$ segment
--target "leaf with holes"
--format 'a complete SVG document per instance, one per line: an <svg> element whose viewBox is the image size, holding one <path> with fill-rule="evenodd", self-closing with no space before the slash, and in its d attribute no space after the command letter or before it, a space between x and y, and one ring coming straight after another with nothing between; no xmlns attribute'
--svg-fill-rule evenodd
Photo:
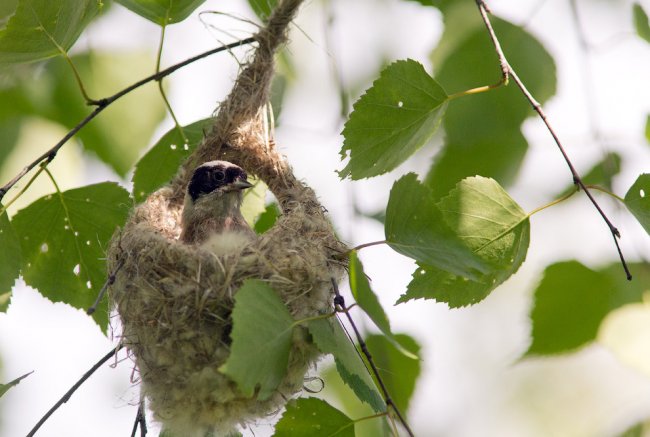
<svg viewBox="0 0 650 437"><path fill-rule="evenodd" d="M180 165L200 143L204 136L204 131L208 130L213 122L213 118L203 119L183 127L183 131L189 142L185 144L177 128L175 127L166 132L146 154L137 162L133 178L133 194L136 201L141 202L150 194L170 181L176 173Z"/></svg>
<svg viewBox="0 0 650 437"><path fill-rule="evenodd" d="M355 180L380 175L392 170L423 146L438 128L448 98L444 90L432 77L428 75L420 63L410 60L398 61L388 66L374 83L356 103L342 133L345 138L340 157L345 158L349 152L350 160L344 169L338 173L341 178L350 177Z"/></svg>
<svg viewBox="0 0 650 437"><path fill-rule="evenodd" d="M358 257L356 251L351 251L349 257L349 282L351 290L356 302L364 311L387 338L398 350L409 358L417 360L418 357L401 345L395 338L392 333L389 320L376 295L371 288L368 279L364 273L363 266Z"/></svg>
<svg viewBox="0 0 650 437"><path fill-rule="evenodd" d="M35 61L66 53L77 39L83 30L101 9L103 3L99 0L20 0L14 13L9 19L6 26L0 30L0 65Z"/></svg>
<svg viewBox="0 0 650 437"><path fill-rule="evenodd" d="M478 176L464 179L437 204L446 224L463 243L490 268L474 279L456 275L437 266L419 264L406 293L400 297L398 303L419 298L431 298L447 303L452 307L459 307L473 304L483 299L495 288L517 271L525 259L530 239L530 226L528 216L497 182L491 179Z"/></svg>
<svg viewBox="0 0 650 437"><path fill-rule="evenodd" d="M116 229L124 223L132 202L127 191L116 184L106 182L52 194L39 199L17 213L12 221L20 242L23 254L22 274L27 284L39 290L41 294L54 302L64 302L76 308L86 309L91 306L106 280L105 255L108 242ZM108 322L108 305L106 299L93 316L102 329L106 330Z"/></svg>
<svg viewBox="0 0 650 437"><path fill-rule="evenodd" d="M626 206L637 219L646 231L646 232L650 234L650 174L641 174L625 195L624 201Z"/></svg>
<svg viewBox="0 0 650 437"><path fill-rule="evenodd" d="M348 337L337 319L333 318L314 320L309 322L309 330L313 337L315 343L321 352L325 354L330 354L334 356L337 370L342 379L354 392L361 401L366 403L377 412L384 412L385 404L366 368L357 350Z"/></svg>
<svg viewBox="0 0 650 437"><path fill-rule="evenodd" d="M322 437L355 437L354 421L348 417L346 415L323 400L315 398L299 398L290 402L280 420L276 425L273 437L288 437L299 436Z"/></svg>
<svg viewBox="0 0 650 437"><path fill-rule="evenodd" d="M641 38L650 43L650 22L647 14L643 8L638 2L633 5L633 16L634 26L637 33Z"/></svg>
<svg viewBox="0 0 650 437"><path fill-rule="evenodd" d="M477 278L481 272L488 272L488 267L485 262L470 249L466 245L445 222L441 211L435 204L429 189L418 181L415 173L409 173L395 182L391 190L386 211L385 230L386 241L395 251L421 262L464 277Z"/></svg>
<svg viewBox="0 0 650 437"><path fill-rule="evenodd" d="M5 211L0 216L0 254L0 312L6 311L11 297L11 290L15 281L19 276L22 257L20 243L17 235ZM4 207L0 203L0 209Z"/></svg>
<svg viewBox="0 0 650 437"><path fill-rule="evenodd" d="M197 8L206 1L204 0L118 0L116 1L130 10L150 21L162 26L177 23L184 20Z"/></svg>
<svg viewBox="0 0 650 437"><path fill-rule="evenodd" d="M243 394L250 397L254 395L256 389L259 385L258 399L263 400L272 395L286 374L294 324L294 320L286 307L271 287L259 280L246 280L235 295L235 304L232 314L233 323L231 352L226 362L218 369L235 381Z"/></svg>

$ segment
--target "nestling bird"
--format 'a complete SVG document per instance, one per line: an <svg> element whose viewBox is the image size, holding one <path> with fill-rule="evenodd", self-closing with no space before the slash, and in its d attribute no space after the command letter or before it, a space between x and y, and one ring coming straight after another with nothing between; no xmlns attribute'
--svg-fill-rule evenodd
<svg viewBox="0 0 650 437"><path fill-rule="evenodd" d="M240 248L255 237L255 233L243 218L240 209L243 198L243 190L253 186L247 179L247 174L243 169L236 165L226 161L211 161L198 166L194 172L187 188L182 216L182 231L179 239L185 243L200 245L219 255L228 254Z"/></svg>

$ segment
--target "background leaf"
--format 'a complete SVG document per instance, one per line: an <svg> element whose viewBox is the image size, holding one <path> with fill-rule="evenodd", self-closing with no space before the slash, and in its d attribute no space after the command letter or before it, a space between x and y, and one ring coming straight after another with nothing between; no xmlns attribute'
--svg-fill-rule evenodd
<svg viewBox="0 0 650 437"><path fill-rule="evenodd" d="M418 298L432 298L438 301L448 303L451 308L474 304L485 298L488 294L517 271L525 259L530 239L530 225L527 215L495 180L478 176L464 179L445 197L437 204L446 223L460 240L489 266L489 270L481 274L476 278L465 278L451 273L437 267L419 264L405 294L400 297L398 303Z"/></svg>
<svg viewBox="0 0 650 437"><path fill-rule="evenodd" d="M650 233L650 174L645 173L639 176L635 182L626 193L624 201L626 206L644 228L649 235Z"/></svg>
<svg viewBox="0 0 650 437"><path fill-rule="evenodd" d="M642 274L636 281L626 281L620 265L611 266L599 271L594 271L575 261L555 263L546 268L542 279L534 294L534 306L531 311L532 327L532 343L526 355L543 355L567 352L580 347L595 339L601 322L609 312L625 304L642 301L643 295L647 290L647 281L650 276L650 271L646 265L630 265L633 275Z"/></svg>
<svg viewBox="0 0 650 437"><path fill-rule="evenodd" d="M641 38L650 43L650 24L649 19L647 14L643 8L638 2L633 5L633 16L634 26L637 33Z"/></svg>
<svg viewBox="0 0 650 437"><path fill-rule="evenodd" d="M380 375L387 387L389 393L402 413L407 411L419 377L421 368L421 361L418 359L412 359L406 356L390 341L386 337L379 335L370 335L366 337L365 341L379 370ZM420 346L411 336L404 334L395 334L394 336L398 343L418 356L420 350Z"/></svg>
<svg viewBox="0 0 650 437"><path fill-rule="evenodd" d="M117 2L139 15L159 25L170 25L184 20L197 8L206 1L204 0L117 0Z"/></svg>
<svg viewBox="0 0 650 437"><path fill-rule="evenodd" d="M423 66L417 62L409 59L405 61L397 61L383 70L380 76L366 92L354 105L353 111L343 130L344 144L341 150L341 157L345 158L349 152L350 160L344 169L339 172L341 178L350 177L355 180L383 174L395 168L426 143L438 127L444 110L447 95L434 79L426 73Z"/></svg>
<svg viewBox="0 0 650 437"><path fill-rule="evenodd" d="M267 399L278 386L286 374L294 320L286 307L271 287L259 280L246 280L235 295L235 304L232 314L233 323L231 352L227 360L219 369L235 381L243 394L250 397L254 396L257 385L259 385L258 399L262 400Z"/></svg>
<svg viewBox="0 0 650 437"><path fill-rule="evenodd" d="M260 19L265 20L269 17L272 11L275 7L277 3L277 0L248 0L249 4L255 13Z"/></svg>
<svg viewBox="0 0 650 437"><path fill-rule="evenodd" d="M276 203L272 203L267 205L264 211L258 217L254 225L254 229L257 234L262 234L271 228L275 223L277 219L281 214L279 208Z"/></svg>
<svg viewBox="0 0 650 437"><path fill-rule="evenodd" d="M100 10L102 3L98 0L19 0L14 14L9 19L5 28L0 29L0 65L27 62L43 59L64 53L72 46L84 29Z"/></svg>
<svg viewBox="0 0 650 437"><path fill-rule="evenodd" d="M290 402L280 421L276 424L274 437L287 437L300 436L323 437L354 437L354 422L342 412L328 404L326 401L315 398L300 398Z"/></svg>
<svg viewBox="0 0 650 437"><path fill-rule="evenodd" d="M428 264L464 277L477 277L478 271L486 271L486 264L466 246L445 223L441 212L436 205L428 188L420 183L414 173L409 173L398 180L392 187L386 211L385 232L387 242L397 252L421 262Z"/></svg>
<svg viewBox="0 0 650 437"><path fill-rule="evenodd" d="M446 137L444 146L436 157L425 182L432 190L436 198L442 197L460 180L468 176L480 175L494 178L502 185L506 186L512 182L517 174L528 148L527 142L521 132L521 124L533 113L529 105L515 85L511 85L469 97L456 99L450 103L443 121ZM438 47L433 55L433 62L436 67L436 78L447 90L455 92L495 83L500 80L500 70L494 50L473 2L450 2L449 7L444 10L445 30ZM528 88L541 104L554 94L556 85L554 61L542 45L531 35L519 27L492 16L493 26L509 61Z"/></svg>
<svg viewBox="0 0 650 437"><path fill-rule="evenodd" d="M265 203L266 194L268 190L267 185L260 179L249 178L249 182L253 183L254 186L244 191L243 200L241 207L241 211L244 218L251 227L255 226L257 218L266 210Z"/></svg>
<svg viewBox="0 0 650 437"><path fill-rule="evenodd" d="M189 142L185 144L177 128L175 127L166 132L158 141L137 163L133 177L133 194L137 202L141 202L150 194L169 182L173 178L182 162L187 158L203 139L205 131L209 129L213 122L213 118L206 118L183 127L183 131Z"/></svg>
<svg viewBox="0 0 650 437"><path fill-rule="evenodd" d="M6 211L0 215L0 308L0 312L5 312L8 306L11 294L11 290L15 281L19 277L22 256L20 242L16 233L8 218Z"/></svg>
<svg viewBox="0 0 650 437"><path fill-rule="evenodd" d="M39 199L15 215L12 222L21 244L23 256L22 274L27 284L34 287L44 296L54 302L62 302L84 310L91 306L106 280L105 250L108 242L116 229L124 223L132 203L126 190L113 183L105 182L49 195ZM108 322L108 305L105 299L93 316L102 329L106 330Z"/></svg>
<svg viewBox="0 0 650 437"><path fill-rule="evenodd" d="M620 172L621 166L621 156L617 153L613 152L611 153L607 153L603 159L595 165L581 177L583 182L587 185L600 185L608 188L612 186L612 179ZM568 186L554 197L558 198L568 194L571 192L576 190L576 186L572 182Z"/></svg>
<svg viewBox="0 0 650 437"><path fill-rule="evenodd" d="M343 381L352 389L359 399L372 407L375 412L385 412L385 404L366 368L357 350L345 333L338 319L329 318L310 321L308 326L315 343L321 352L334 355L337 370Z"/></svg>

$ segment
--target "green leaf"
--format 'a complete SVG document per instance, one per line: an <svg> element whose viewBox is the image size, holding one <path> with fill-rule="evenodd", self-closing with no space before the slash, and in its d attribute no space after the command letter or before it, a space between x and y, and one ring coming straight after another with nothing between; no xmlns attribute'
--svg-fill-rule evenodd
<svg viewBox="0 0 650 437"><path fill-rule="evenodd" d="M650 142L650 115L647 116L647 117L645 129L645 136L648 142Z"/></svg>
<svg viewBox="0 0 650 437"><path fill-rule="evenodd" d="M333 407L323 400L315 398L300 398L290 402L280 421L276 424L274 437L290 437L299 436L322 437L355 437L354 421L337 409Z"/></svg>
<svg viewBox="0 0 650 437"><path fill-rule="evenodd" d="M607 153L603 159L592 167L582 178L582 181L587 185L599 185L607 187L611 187L613 177L619 173L621 168L621 156L617 153L613 152L611 153ZM576 190L576 185L572 183L554 197L562 197Z"/></svg>
<svg viewBox="0 0 650 437"><path fill-rule="evenodd" d="M644 435L644 425L643 423L639 423L629 428L621 434L620 434L616 437L643 437Z"/></svg>
<svg viewBox="0 0 650 437"><path fill-rule="evenodd" d="M11 295L11 290L15 281L18 277L20 273L21 261L22 256L20 242L14 229L8 218L6 211L0 215L0 253L0 312L5 312L8 306ZM4 207L0 203L0 209Z"/></svg>
<svg viewBox="0 0 650 437"><path fill-rule="evenodd" d="M131 203L128 192L114 183L105 182L49 195L41 198L16 214L12 221L22 247L22 274L27 284L38 289L41 294L54 302L62 302L84 310L91 306L106 280L105 250L108 242L115 231L126 219ZM105 300L93 316L102 329L106 329L108 322L108 306Z"/></svg>
<svg viewBox="0 0 650 437"><path fill-rule="evenodd" d="M177 128L175 127L166 132L158 141L137 163L133 177L133 194L137 202L141 202L150 194L169 182L173 178L182 162L187 158L203 139L205 131L209 129L213 122L213 118L207 118L183 127L183 131L189 142L185 144Z"/></svg>
<svg viewBox="0 0 650 437"><path fill-rule="evenodd" d="M528 144L521 132L521 124L534 112L512 80L509 86L462 98L454 99L449 105L442 124L446 134L445 144L437 156L425 180L436 198L442 197L460 180L468 176L481 175L494 178L504 187L515 180L528 148ZM502 78L492 43L476 10L476 5L471 2L451 2L450 7L445 10L445 31L433 57L433 62L437 67L436 78L448 90L461 91L498 82ZM554 94L556 85L554 60L535 38L520 27L492 16L495 31L510 63L536 99L542 104Z"/></svg>
<svg viewBox="0 0 650 437"><path fill-rule="evenodd" d="M400 303L419 298L431 298L448 303L450 307L460 307L477 303L517 271L525 259L530 239L530 223L527 215L495 180L478 176L464 179L438 203L445 222L450 228L471 251L482 259L490 269L474 279L459 276L434 266L420 264L415 272L406 292L397 302Z"/></svg>
<svg viewBox="0 0 650 437"><path fill-rule="evenodd" d="M418 357L401 345L393 335L391 329L389 320L377 297L371 288L368 280L364 272L362 264L358 258L356 251L352 251L349 256L349 283L354 298L356 302L364 311L387 338L387 339L393 343L398 350L409 358L417 360Z"/></svg>
<svg viewBox="0 0 650 437"><path fill-rule="evenodd" d="M0 30L0 64L12 64L39 60L66 53L76 40L84 29L101 8L102 4L101 0L19 0L15 13L8 20L6 27Z"/></svg>
<svg viewBox="0 0 650 437"><path fill-rule="evenodd" d="M6 384L0 384L0 397L1 397L11 388L17 385L18 384L25 378L33 373L33 371L32 371L17 378L10 382Z"/></svg>
<svg viewBox="0 0 650 437"><path fill-rule="evenodd" d="M541 282L535 291L533 308L531 312L532 326L532 343L526 355L542 355L560 353L573 350L593 340L604 317L612 308L611 304L615 290L613 285L606 274L592 270L575 261L552 264L545 271Z"/></svg>
<svg viewBox="0 0 650 437"><path fill-rule="evenodd" d="M262 213L266 211L265 204L265 200L268 189L267 185L260 179L254 179L249 182L252 182L254 186L244 192L243 197L243 201L241 207L241 213L248 224L252 227L255 225L257 219Z"/></svg>
<svg viewBox="0 0 650 437"><path fill-rule="evenodd" d="M265 20L269 17L271 13L277 4L277 0L248 0L249 5L250 5L254 12L260 19Z"/></svg>
<svg viewBox="0 0 650 437"><path fill-rule="evenodd" d="M478 272L487 272L487 266L481 258L472 252L445 223L440 210L435 204L429 189L418 181L416 174L410 173L397 180L392 187L386 211L385 234L388 244L396 251L420 262L428 264L464 277L474 278L478 277Z"/></svg>
<svg viewBox="0 0 650 437"><path fill-rule="evenodd" d="M254 229L257 234L262 234L273 227L277 219L281 213L276 203L270 203L265 209L259 216L255 222Z"/></svg>
<svg viewBox="0 0 650 437"><path fill-rule="evenodd" d="M636 218L646 231L646 232L650 234L650 174L646 173L639 176L635 182L630 188L626 194L624 200L625 205Z"/></svg>
<svg viewBox="0 0 650 437"><path fill-rule="evenodd" d="M369 335L365 341L379 370L380 375L385 384L392 398L402 413L407 412L421 369L421 364L420 360L414 360L407 357L395 347L394 343L388 341L386 337L379 335ZM417 354L420 350L420 345L411 337L405 334L395 334L396 340L405 347Z"/></svg>
<svg viewBox="0 0 650 437"><path fill-rule="evenodd" d="M156 128L163 119L166 113L163 101L155 85L148 84L115 102L91 123L83 128L77 135L85 149L94 153L103 161L109 165L121 176L125 176L139 157L140 151L147 147ZM154 62L150 55L141 52L105 53L90 52L72 58L88 92L93 97L110 95L140 79L144 71L148 71ZM90 112L66 63L61 60L56 60L48 66L49 77L45 77L43 85L48 87L44 90L47 100L36 104L40 115L72 128Z"/></svg>
<svg viewBox="0 0 650 437"><path fill-rule="evenodd" d="M647 14L639 3L635 3L633 6L633 16L634 26L636 31L638 35L646 41L650 43L650 22Z"/></svg>
<svg viewBox="0 0 650 437"><path fill-rule="evenodd" d="M349 152L350 159L345 168L338 173L341 178L350 177L355 180L380 175L392 170L402 163L427 142L439 126L447 99L446 93L434 79L426 73L423 66L417 62L409 59L395 62L382 71L381 75L356 103L342 133L345 138L340 157L345 158Z"/></svg>
<svg viewBox="0 0 650 437"><path fill-rule="evenodd" d="M376 412L385 412L385 404L366 368L357 350L342 328L338 319L329 318L310 321L308 326L315 343L321 352L334 355L336 367L342 379L354 392L361 401L367 403Z"/></svg>
<svg viewBox="0 0 650 437"><path fill-rule="evenodd" d="M246 280L235 295L235 304L232 315L233 323L231 352L227 360L219 369L237 383L240 390L245 396L252 397L259 387L257 396L261 401L271 396L286 374L294 321L287 308L270 286L260 280Z"/></svg>
<svg viewBox="0 0 650 437"><path fill-rule="evenodd" d="M162 26L173 24L184 20L197 8L206 1L204 0L118 0L116 1L130 10L150 21Z"/></svg>
<svg viewBox="0 0 650 437"><path fill-rule="evenodd" d="M0 4L0 29L4 27L11 16L16 10L18 4L18 0L3 0Z"/></svg>

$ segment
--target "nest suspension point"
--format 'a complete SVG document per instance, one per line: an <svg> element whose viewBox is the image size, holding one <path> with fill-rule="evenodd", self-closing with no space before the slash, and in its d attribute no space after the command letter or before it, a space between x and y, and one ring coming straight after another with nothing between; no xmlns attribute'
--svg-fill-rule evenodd
<svg viewBox="0 0 650 437"><path fill-rule="evenodd" d="M305 328L297 327L294 332L286 375L274 393L265 400L244 396L233 381L218 370L230 354L231 313L234 303L233 297L244 280L251 278L262 280L275 290L296 320L332 311L331 278L341 278L343 269L331 260L347 248L336 238L322 207L311 189L296 179L286 161L276 150L265 119L275 50L286 41L287 27L303 0L285 0L280 2L264 28L256 35L257 47L250 61L242 70L229 97L220 104L211 132L182 166L170 184L149 196L146 201L135 207L123 229L115 235L108 252L108 271L117 271L110 298L121 319L123 343L130 349L140 373L142 390L155 417L175 435L224 435L236 426L257 419L278 409L302 387L305 374L320 356ZM276 197L282 212L274 227L231 254L218 256L197 246L191 246L178 241L185 190L195 166L211 160L228 160L263 180Z"/></svg>

